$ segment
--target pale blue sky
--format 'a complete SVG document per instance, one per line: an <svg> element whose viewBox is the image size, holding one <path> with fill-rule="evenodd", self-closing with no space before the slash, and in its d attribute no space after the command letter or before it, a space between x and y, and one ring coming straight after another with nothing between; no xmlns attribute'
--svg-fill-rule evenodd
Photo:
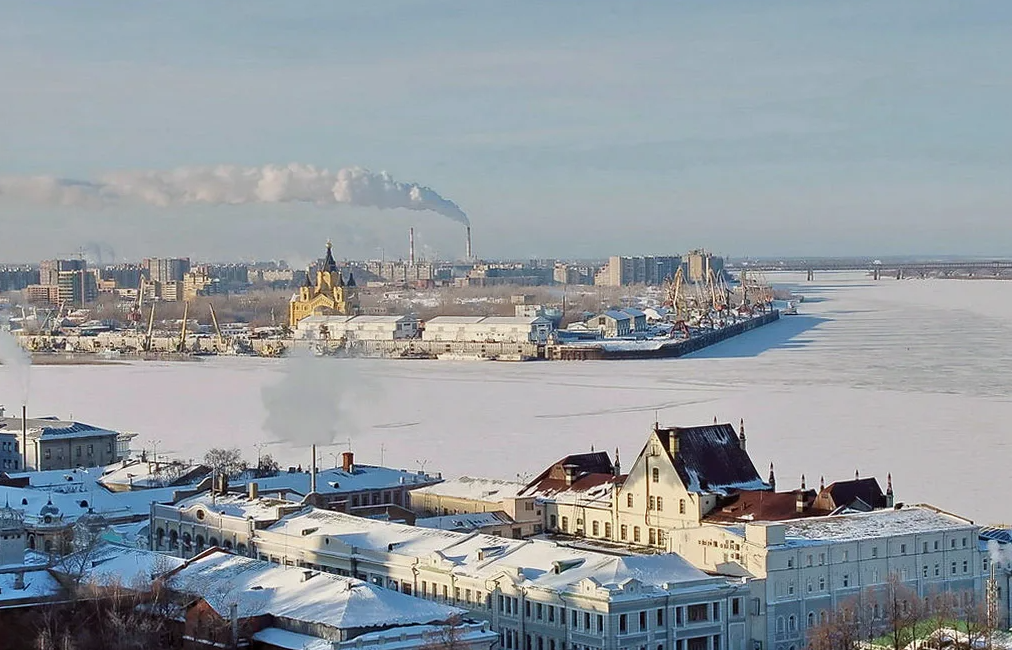
<svg viewBox="0 0 1012 650"><path fill-rule="evenodd" d="M1012 255L1012 4L1006 1L876 0L833 2L746 0L666 2L327 1L315 2L0 2L0 173L91 177L108 170L220 164L311 163L332 168L359 165L430 186L468 211L473 222L476 252L491 256L581 256L675 252L698 246L732 254L867 254L938 253ZM462 254L460 227L438 215L344 207L286 206L74 209L28 206L0 200L0 261L69 253L86 240L108 241L123 258L163 253L235 258L309 257L328 234L344 256L404 255L409 224L429 249L449 256Z"/></svg>

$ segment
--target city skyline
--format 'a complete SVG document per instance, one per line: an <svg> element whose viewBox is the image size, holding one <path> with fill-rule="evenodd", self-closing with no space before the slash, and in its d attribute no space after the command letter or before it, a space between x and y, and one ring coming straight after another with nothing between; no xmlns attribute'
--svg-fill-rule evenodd
<svg viewBox="0 0 1012 650"><path fill-rule="evenodd" d="M313 4L290 8L250 2L240 15L226 5L200 8L188 2L159 7L60 4L10 6L0 33L0 55L19 64L0 70L0 82L8 91L0 138L5 143L0 175L91 179L106 173L228 164L254 167L295 162L333 169L360 166L433 189L472 216L476 254L486 257L602 257L612 254L663 254L702 245L728 255L1008 255L1010 136L994 109L1010 100L1007 82L1012 52L999 27L1012 10L1002 4L931 1L808 6L787 2L621 6L599 2L501 7L406 1L364 6ZM349 206L272 205L73 208L34 205L2 198L0 258L15 261L70 254L85 242L103 242L125 260L150 255L229 259L311 259L325 234L340 257L404 257L407 228L415 226L419 249L434 257L463 257L460 225L434 214Z"/></svg>

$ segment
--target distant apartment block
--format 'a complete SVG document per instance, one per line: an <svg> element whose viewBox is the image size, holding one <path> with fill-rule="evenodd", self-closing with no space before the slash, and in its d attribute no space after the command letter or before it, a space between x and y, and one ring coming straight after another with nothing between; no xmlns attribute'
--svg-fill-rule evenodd
<svg viewBox="0 0 1012 650"><path fill-rule="evenodd" d="M166 283L171 282L180 282L184 279L184 275L189 271L191 266L189 258L147 258L142 261L142 266L147 273L148 279L154 282Z"/></svg>
<svg viewBox="0 0 1012 650"><path fill-rule="evenodd" d="M593 284L601 286L624 286L637 284L656 285L664 284L665 280L674 276L682 262L682 258L678 256L652 256L634 257L612 256L606 265L596 273Z"/></svg>
<svg viewBox="0 0 1012 650"><path fill-rule="evenodd" d="M26 289L29 285L35 285L39 283L39 272L29 266L13 266L9 267L0 267L0 292L19 291Z"/></svg>

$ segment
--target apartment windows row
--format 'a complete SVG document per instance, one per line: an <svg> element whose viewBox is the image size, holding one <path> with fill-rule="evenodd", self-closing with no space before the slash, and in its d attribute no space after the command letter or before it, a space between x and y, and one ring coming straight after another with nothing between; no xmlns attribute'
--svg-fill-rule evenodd
<svg viewBox="0 0 1012 650"><path fill-rule="evenodd" d="M810 553L804 557L804 567L811 567L817 565L821 566L827 564L828 556L826 552L819 552L818 554ZM949 549L954 550L958 548L969 548L969 538L965 536L958 539L954 537L949 539ZM922 542L922 553L942 550L942 541L936 540ZM849 549L843 549L839 551L838 562L845 563L849 561ZM874 544L869 551L871 559L880 557L880 547ZM909 550L907 543L899 543L899 555L907 555ZM795 557L787 557L787 568L795 568Z"/></svg>
<svg viewBox="0 0 1012 650"><path fill-rule="evenodd" d="M562 516L558 521L559 525L557 528L555 515L551 515L549 522L551 529L557 529L564 533L572 533L578 535L584 533L584 520L577 517L575 527L571 532L569 516ZM620 524L618 540L640 544L644 542L643 532L640 526L630 526L626 524ZM608 539L613 539L613 528L611 522L604 522L593 520L590 526L590 536L595 538ZM656 528L647 528L646 542L652 546L664 546L666 542L666 534L664 529Z"/></svg>
<svg viewBox="0 0 1012 650"><path fill-rule="evenodd" d="M2 465L4 469L12 469L16 470L20 469L19 464L19 460L15 459L3 459Z"/></svg>
<svg viewBox="0 0 1012 650"><path fill-rule="evenodd" d="M659 496L648 496L648 510L662 512L664 508L663 497ZM627 493L626 497L627 507L631 509L635 507L635 497L633 493ZM679 499L678 508L679 514L686 514L686 504L685 499Z"/></svg>
<svg viewBox="0 0 1012 650"><path fill-rule="evenodd" d="M2 444L2 451L8 451L19 452L19 443L16 441L4 441Z"/></svg>

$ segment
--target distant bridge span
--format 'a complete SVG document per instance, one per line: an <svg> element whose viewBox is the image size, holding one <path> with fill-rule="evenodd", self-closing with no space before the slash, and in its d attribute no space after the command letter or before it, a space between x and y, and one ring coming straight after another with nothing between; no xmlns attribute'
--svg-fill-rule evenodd
<svg viewBox="0 0 1012 650"><path fill-rule="evenodd" d="M877 279L881 277L895 277L899 279L907 277L979 277L1012 278L1012 260L917 261L911 262L892 262L869 259L815 259L811 260L790 260L778 261L742 262L728 264L727 269L735 272L746 271L777 272L807 272L810 280L816 271L865 271L871 274Z"/></svg>

